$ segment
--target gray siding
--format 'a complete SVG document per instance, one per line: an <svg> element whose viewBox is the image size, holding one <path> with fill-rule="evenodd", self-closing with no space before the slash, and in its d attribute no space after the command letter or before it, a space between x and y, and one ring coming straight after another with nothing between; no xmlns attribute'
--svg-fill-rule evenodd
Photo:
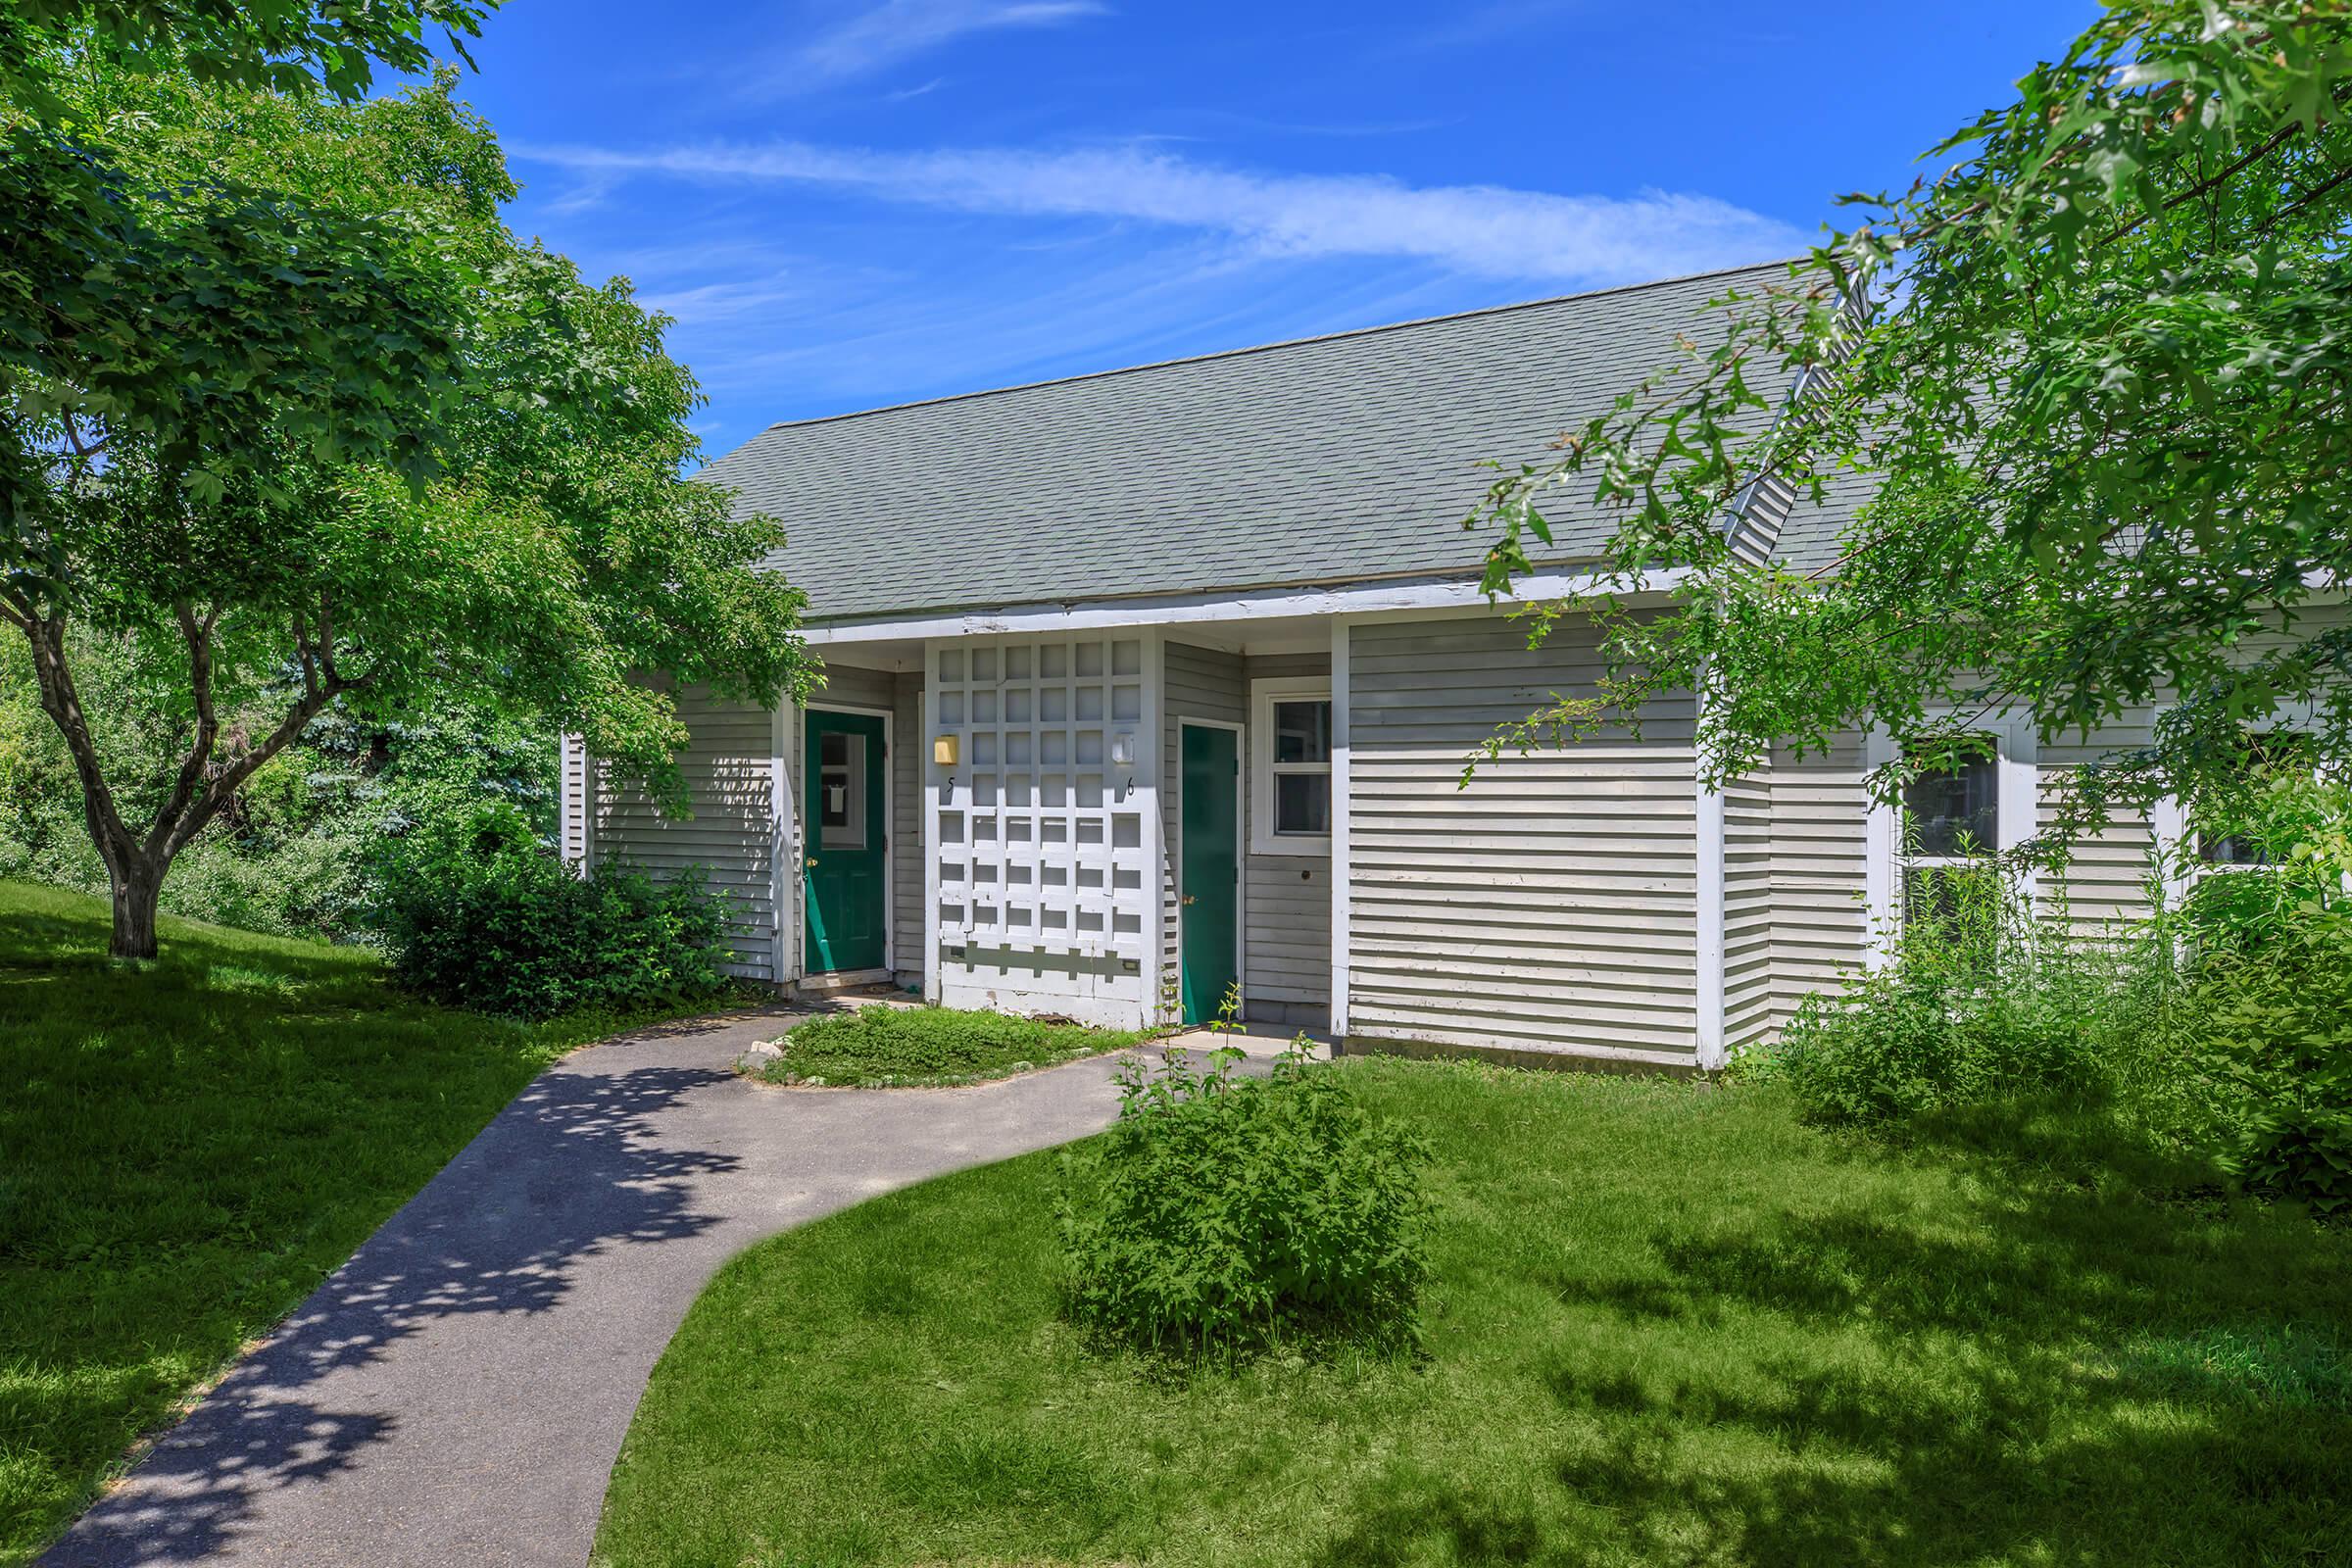
<svg viewBox="0 0 2352 1568"><path fill-rule="evenodd" d="M1251 1020L1318 1030L1328 1027L1331 1011L1331 856L1325 850L1294 855L1246 855L1244 873L1244 988ZM1245 682L1270 678L1330 677L1329 652L1253 656L1244 662ZM1260 737L1253 733L1245 739L1245 774L1254 767ZM1245 812L1244 844L1249 845L1251 828Z"/></svg>
<svg viewBox="0 0 2352 1568"><path fill-rule="evenodd" d="M598 860L630 864L662 881L698 867L732 907L727 941L735 956L732 971L751 978L775 979L774 831L773 811L774 751L769 710L713 698L706 687L691 686L681 694L677 708L691 734L688 746L677 758L692 815L664 818L642 790L622 785L604 762L593 766L592 839Z"/></svg>
<svg viewBox="0 0 2352 1568"><path fill-rule="evenodd" d="M1654 704L1639 740L1620 730L1483 765L1467 789L1458 787L1465 758L1496 729L1558 695L1592 696L1601 669L1592 628L1563 624L1541 651L1527 649L1523 626L1487 617L1357 625L1350 642L1350 1036L1604 1054L1679 1064L1696 1059L1696 833L1690 698Z"/></svg>
<svg viewBox="0 0 2352 1568"><path fill-rule="evenodd" d="M1867 942L1866 768L1862 736L1854 731L1838 737L1830 751L1799 760L1784 751L1770 764L1771 1034L1784 1027L1807 993L1837 986L1863 961Z"/></svg>
<svg viewBox="0 0 2352 1568"><path fill-rule="evenodd" d="M1748 776L1726 781L1722 791L1725 822L1724 911L1725 1014L1724 1041L1732 1049L1767 1036L1771 1028L1773 938L1772 859L1772 775L1768 767Z"/></svg>
<svg viewBox="0 0 2352 1568"><path fill-rule="evenodd" d="M890 868L894 883L893 965L900 979L919 984L923 975L925 880L924 850L921 834L922 781L921 762L928 750L921 709L924 680L921 671L905 671L896 675L894 693L895 715L891 738L892 820L889 843Z"/></svg>
<svg viewBox="0 0 2352 1568"><path fill-rule="evenodd" d="M1247 705L1242 657L1234 654L1172 641L1164 644L1163 727L1160 800L1164 853L1161 882L1163 909L1161 965L1158 995L1163 1000L1171 996L1181 974L1181 907L1177 896L1177 875L1182 862L1183 791L1180 724L1183 718L1202 718L1240 725L1247 723ZM1247 847L1247 800L1245 793L1240 843ZM1236 888L1238 897L1246 902L1246 889Z"/></svg>

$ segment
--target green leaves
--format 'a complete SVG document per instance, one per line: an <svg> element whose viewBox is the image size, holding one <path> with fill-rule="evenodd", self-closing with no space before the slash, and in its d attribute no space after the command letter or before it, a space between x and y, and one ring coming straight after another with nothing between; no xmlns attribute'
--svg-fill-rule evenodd
<svg viewBox="0 0 2352 1568"><path fill-rule="evenodd" d="M492 703L586 737L593 751L677 804L673 752L685 741L671 694L639 678L655 670L762 704L788 700L811 679L797 632L800 594L755 565L781 537L772 519L735 516L726 494L680 477L697 450L686 422L701 396L624 282L590 285L568 261L511 234L497 213L514 189L488 126L451 97L454 79L360 105L220 88L189 74L131 74L103 57L73 84L74 123L110 127L84 146L37 124L8 127L0 198L39 220L0 228L0 614L44 647L71 620L123 640L185 694L187 785L135 831L116 819L122 784L89 784L109 866L152 859L154 877L268 758L335 707L387 714L451 697ZM61 727L87 728L63 696L51 710Z"/></svg>
<svg viewBox="0 0 2352 1568"><path fill-rule="evenodd" d="M1555 463L1498 480L1477 520L1494 531L1486 582L1500 590L1525 569L1529 504L1556 484L1582 488L1615 515L1605 563L1619 591L1681 567L1675 605L1662 619L1612 621L1612 653L1629 698L1716 669L1725 698L1701 725L1706 767L1717 777L1752 766L1777 739L1811 749L1872 717L1899 728L1939 705L2025 709L2052 739L2152 705L2206 709L2239 722L2290 708L2340 756L2352 752L2352 699L2328 618L2295 614L2352 575L2352 265L2341 246L2352 213L2352 5L2261 0L2212 7L2183 0L2113 3L2061 60L2027 74L2014 101L1960 128L1932 155L1944 164L1908 191L1849 200L1863 210L1780 281L1721 305L1719 338L1679 346L1662 369L1576 435ZM1835 551L1792 575L1732 548L1735 506L1765 535L1785 504L1797 522L1828 501L1847 518ZM2095 781L2105 807L2184 789L2203 753L2163 737L2156 748Z"/></svg>

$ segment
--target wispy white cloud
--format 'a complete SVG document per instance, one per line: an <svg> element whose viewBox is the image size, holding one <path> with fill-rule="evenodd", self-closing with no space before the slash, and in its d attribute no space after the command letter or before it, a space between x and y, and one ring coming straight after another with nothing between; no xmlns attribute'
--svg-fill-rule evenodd
<svg viewBox="0 0 2352 1568"><path fill-rule="evenodd" d="M517 147L517 156L592 175L651 174L717 181L788 182L863 193L878 199L984 214L1142 221L1229 236L1265 255L1408 258L1465 273L1602 285L1663 276L1795 253L1807 237L1787 223L1706 195L1650 191L1628 197L1559 194L1484 185L1412 186L1383 175L1288 175L1236 171L1137 147L1053 151L945 150L907 153L782 142L633 151L571 146Z"/></svg>
<svg viewBox="0 0 2352 1568"><path fill-rule="evenodd" d="M834 25L793 52L764 84L771 91L790 92L870 74L975 32L1060 25L1108 12L1102 0L883 0Z"/></svg>

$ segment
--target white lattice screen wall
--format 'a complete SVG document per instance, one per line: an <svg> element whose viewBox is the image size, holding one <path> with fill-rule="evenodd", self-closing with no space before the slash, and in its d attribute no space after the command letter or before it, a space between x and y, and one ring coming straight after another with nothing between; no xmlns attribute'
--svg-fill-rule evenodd
<svg viewBox="0 0 2352 1568"><path fill-rule="evenodd" d="M1055 638L972 639L931 646L928 652L927 821L936 972L945 1004L1068 1014L1086 1021L1131 1027L1142 1025L1156 1008L1161 837L1157 812L1159 673L1155 637L1081 635ZM956 760L939 761L934 742L953 736Z"/></svg>

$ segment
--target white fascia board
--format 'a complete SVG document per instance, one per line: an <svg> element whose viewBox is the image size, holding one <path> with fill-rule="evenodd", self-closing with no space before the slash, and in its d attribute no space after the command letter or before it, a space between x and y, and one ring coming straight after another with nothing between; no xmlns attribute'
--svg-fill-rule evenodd
<svg viewBox="0 0 2352 1568"><path fill-rule="evenodd" d="M1358 615L1491 609L1504 611L1549 600L1587 598L1614 590L1647 594L1671 591L1688 575L1682 567L1643 575L1629 591L1611 574L1545 570L1520 579L1512 595L1491 601L1472 577L1036 605L808 626L802 635L812 646L839 646L870 642L998 635L1038 635L1113 628L1337 614Z"/></svg>

